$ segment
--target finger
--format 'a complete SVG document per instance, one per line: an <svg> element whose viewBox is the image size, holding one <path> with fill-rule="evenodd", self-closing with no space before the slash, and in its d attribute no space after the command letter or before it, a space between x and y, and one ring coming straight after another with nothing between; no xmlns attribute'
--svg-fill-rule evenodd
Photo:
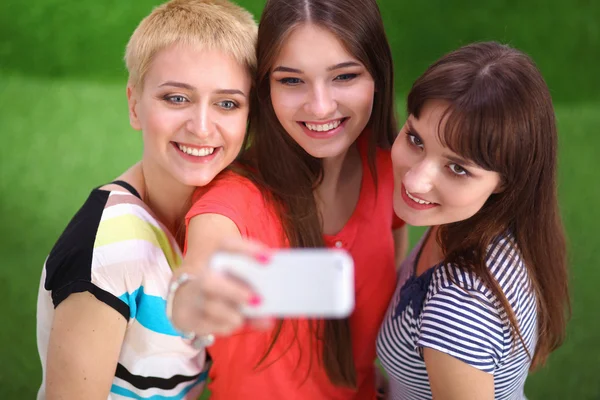
<svg viewBox="0 0 600 400"><path fill-rule="evenodd" d="M221 336L227 336L233 333L243 327L245 321L244 317L234 310L230 308L226 308L222 311L217 311L217 307L212 307L197 314L195 321L196 324L193 332L199 335L213 334ZM215 316L211 310L218 312L222 312L226 313L225 317L224 315Z"/></svg>
<svg viewBox="0 0 600 400"><path fill-rule="evenodd" d="M206 325L220 325L231 326L233 330L240 327L244 324L245 318L241 312L239 307L230 303L225 303L221 301L210 301L203 307L202 316Z"/></svg>
<svg viewBox="0 0 600 400"><path fill-rule="evenodd" d="M232 303L239 306L255 301L256 296L248 285L238 279L225 274L217 273L213 271L207 271L198 281L198 292L201 298L214 298L219 299L224 302Z"/></svg>

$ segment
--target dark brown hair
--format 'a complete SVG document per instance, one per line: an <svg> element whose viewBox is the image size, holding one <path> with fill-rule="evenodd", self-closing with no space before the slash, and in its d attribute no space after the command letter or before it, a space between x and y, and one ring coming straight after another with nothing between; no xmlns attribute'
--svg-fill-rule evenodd
<svg viewBox="0 0 600 400"><path fill-rule="evenodd" d="M371 173L376 177L374 160L376 148L390 148L397 133L397 125L395 117L392 57L378 6L375 0L268 0L260 20L257 47L257 67L256 98L251 107L249 135L250 147L239 157L242 164L250 165L253 172L250 176L262 189L277 210L291 247L323 247L322 226L313 193L323 175L322 162L306 153L286 132L275 115L270 96L270 72L284 42L291 32L301 24L312 24L328 30L336 36L347 51L362 63L374 79L375 87L373 111L367 126L369 131L368 146L368 156ZM350 327L347 319L321 321L311 325L315 335L315 341L321 350L321 361L331 382L339 386L356 387L356 374L353 357ZM277 338L282 326L279 322L270 348L261 362L266 358Z"/></svg>
<svg viewBox="0 0 600 400"><path fill-rule="evenodd" d="M439 140L454 152L487 170L498 172L502 180L502 192L491 195L480 211L467 220L440 226L437 239L443 250L446 262L454 263L477 274L494 293L507 313L513 334L526 349L514 313L501 289L487 267L485 260L488 247L494 239L507 232L512 233L526 265L538 302L538 342L532 361L532 368L544 363L548 355L563 342L569 307L568 280L565 237L558 206L556 177L557 157L557 134L555 116L549 89L532 60L522 52L494 42L470 44L446 55L435 63L414 83L407 100L407 112L418 118L425 104L434 99L448 102L449 106L445 111L443 128L438 129Z"/></svg>

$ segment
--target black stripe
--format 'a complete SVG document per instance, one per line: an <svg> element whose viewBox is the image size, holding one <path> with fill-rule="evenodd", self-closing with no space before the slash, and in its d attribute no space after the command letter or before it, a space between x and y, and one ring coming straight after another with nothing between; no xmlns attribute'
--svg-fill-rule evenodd
<svg viewBox="0 0 600 400"><path fill-rule="evenodd" d="M124 188L130 192L141 200L141 197L137 190L130 184L127 182L120 180L116 180L110 183L115 184Z"/></svg>
<svg viewBox="0 0 600 400"><path fill-rule="evenodd" d="M175 375L170 378L147 377L135 375L131 373L120 363L118 363L115 376L129 383L133 386L141 390L153 388L168 390L175 388L178 385L184 382L196 381L203 373L202 372L193 376Z"/></svg>
<svg viewBox="0 0 600 400"><path fill-rule="evenodd" d="M51 292L53 303L55 308L72 293L88 292L120 313L127 321L130 317L130 311L128 306L121 300L107 291L100 288L91 282L91 274L96 236L105 206L109 196L108 192L94 190L83 205L71 220L52 249L45 263L46 277L44 288Z"/></svg>
<svg viewBox="0 0 600 400"><path fill-rule="evenodd" d="M52 297L55 308L65 299L71 294L74 293L88 292L95 296L100 301L108 305L117 311L129 322L130 316L130 309L128 305L114 295L100 288L88 281L79 280L81 281L72 282L67 286L52 292Z"/></svg>

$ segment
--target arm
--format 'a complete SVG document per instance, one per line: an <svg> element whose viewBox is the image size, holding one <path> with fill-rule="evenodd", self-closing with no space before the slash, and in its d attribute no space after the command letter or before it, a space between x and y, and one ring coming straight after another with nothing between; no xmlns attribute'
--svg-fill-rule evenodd
<svg viewBox="0 0 600 400"><path fill-rule="evenodd" d="M505 322L494 300L485 289L480 290L467 287L459 269L449 266L443 266L446 270L444 274L448 276L452 274L457 277L455 282L440 288L424 304L421 316L420 334L417 344L422 350L433 396L437 400L476 400L494 399L494 372L502 362L505 349Z"/></svg>
<svg viewBox="0 0 600 400"><path fill-rule="evenodd" d="M119 312L98 300L90 292L73 293L56 308L48 345L46 396L47 400L62 399L107 399L114 376L127 324L126 320Z"/></svg>
<svg viewBox="0 0 600 400"><path fill-rule="evenodd" d="M240 311L240 306L257 300L251 290L243 283L230 277L213 272L205 267L214 251L226 251L244 253L261 259L265 257L266 249L257 243L243 239L236 225L231 219L219 214L200 214L190 219L187 235L187 251L181 268L174 274L174 278L185 272L194 278L181 286L174 295L172 307L172 323L179 329L199 335L213 334L228 335L241 327L246 320ZM270 322L256 319L253 324L258 327L269 327Z"/></svg>
<svg viewBox="0 0 600 400"><path fill-rule="evenodd" d="M493 375L480 370L465 363L445 353L429 348L424 348L423 353L431 388L432 395L435 400L479 400L494 399L494 382Z"/></svg>
<svg viewBox="0 0 600 400"><path fill-rule="evenodd" d="M401 227L393 230L394 245L395 251L395 264L397 270L404 259L408 250L409 243L408 242L408 228L406 224Z"/></svg>

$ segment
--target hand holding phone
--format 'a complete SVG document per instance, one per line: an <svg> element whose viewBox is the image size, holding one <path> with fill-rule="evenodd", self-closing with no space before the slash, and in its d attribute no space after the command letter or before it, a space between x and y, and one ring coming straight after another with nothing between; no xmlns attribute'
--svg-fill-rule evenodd
<svg viewBox="0 0 600 400"><path fill-rule="evenodd" d="M260 263L252 257L231 253L219 252L212 257L209 266L213 270L228 274L246 283L262 300L259 306L244 306L242 312L248 317L288 317L343 318L349 316L354 307L354 264L351 256L345 250L331 249L287 249L273 252L268 262Z"/></svg>

